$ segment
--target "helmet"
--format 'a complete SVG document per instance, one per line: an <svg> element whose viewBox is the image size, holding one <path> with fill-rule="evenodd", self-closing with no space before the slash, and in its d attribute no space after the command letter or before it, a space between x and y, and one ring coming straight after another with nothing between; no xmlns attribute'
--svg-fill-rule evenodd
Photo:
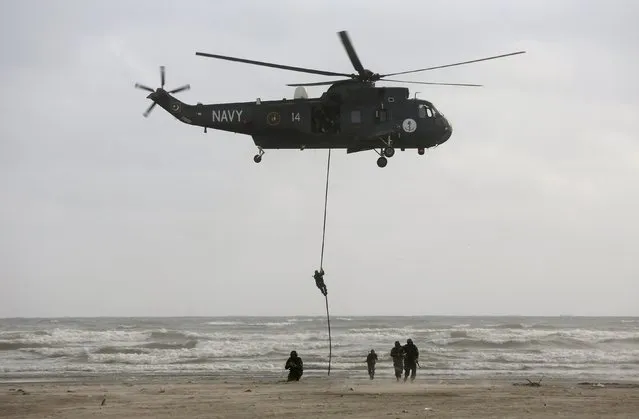
<svg viewBox="0 0 639 419"><path fill-rule="evenodd" d="M400 346L400 342L399 341L395 341L395 346Z"/></svg>
<svg viewBox="0 0 639 419"><path fill-rule="evenodd" d="M407 339L407 344L412 344L413 343L412 339L408 338L410 339Z"/></svg>
<svg viewBox="0 0 639 419"><path fill-rule="evenodd" d="M293 357L297 357L297 353L294 349L292 352L291 350L290 356Z"/></svg>
<svg viewBox="0 0 639 419"><path fill-rule="evenodd" d="M372 348L370 352L374 354L375 353L374 348L373 350Z"/></svg>

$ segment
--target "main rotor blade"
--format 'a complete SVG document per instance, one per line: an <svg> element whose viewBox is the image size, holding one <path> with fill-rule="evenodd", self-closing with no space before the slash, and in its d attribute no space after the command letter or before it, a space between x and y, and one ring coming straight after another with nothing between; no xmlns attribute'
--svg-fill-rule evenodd
<svg viewBox="0 0 639 419"><path fill-rule="evenodd" d="M144 90L146 90L152 93L156 91L155 90L151 88L144 85L142 85L136 82L135 87Z"/></svg>
<svg viewBox="0 0 639 419"><path fill-rule="evenodd" d="M161 66L160 68L161 76L161 88L163 88L165 84L165 66Z"/></svg>
<svg viewBox="0 0 639 419"><path fill-rule="evenodd" d="M338 34L347 53L354 67L360 75L364 75L364 68L356 53L348 35L347 31L340 31Z"/></svg>
<svg viewBox="0 0 639 419"><path fill-rule="evenodd" d="M495 56L484 58L461 62L452 64L431 67L420 69L408 71L394 73L384 74L379 77L384 77L405 74L418 72L449 67L462 65L472 63L490 60L509 56L521 54L525 53L527 51L519 51L516 52Z"/></svg>
<svg viewBox="0 0 639 419"><path fill-rule="evenodd" d="M449 83L431 82L409 81L389 79L382 79L378 81L383 81L414 84L433 85L453 86L476 87L484 87L481 85L474 84L458 83Z"/></svg>
<svg viewBox="0 0 639 419"><path fill-rule="evenodd" d="M310 69L306 68L283 65L239 58L199 52L196 52L196 55L207 57L216 58L225 60L245 63L264 66L269 67L314 74L330 76L342 76L349 77L352 75L349 74L332 72L328 71Z"/></svg>
<svg viewBox="0 0 639 419"><path fill-rule="evenodd" d="M174 89L170 91L167 92L171 94L172 94L180 92L185 90L189 90L190 89L190 85L187 84L187 85L182 86L178 88Z"/></svg>
<svg viewBox="0 0 639 419"><path fill-rule="evenodd" d="M148 117L149 114L156 105L156 102L153 102L145 112L143 115L145 116L143 117Z"/></svg>
<svg viewBox="0 0 639 419"><path fill-rule="evenodd" d="M313 86L330 85L339 82L345 81L349 81L352 79L340 79L342 80L337 80L321 82L303 83L298 83L288 84L285 86L294 86L292 87L299 86Z"/></svg>

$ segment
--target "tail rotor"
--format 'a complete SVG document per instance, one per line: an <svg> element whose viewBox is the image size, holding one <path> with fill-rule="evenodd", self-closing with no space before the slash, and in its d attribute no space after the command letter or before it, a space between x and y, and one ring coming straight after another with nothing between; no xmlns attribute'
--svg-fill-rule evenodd
<svg viewBox="0 0 639 419"><path fill-rule="evenodd" d="M160 66L161 86L155 90L147 86L137 83L135 84L135 88L136 88L150 92L150 94L146 97L154 101L149 107L143 114L144 117L148 117L148 116L157 103L155 100L159 94L164 93L173 94L181 92L190 89L190 85L188 84L169 91L168 92L164 90L164 87L166 79L165 70L165 66Z"/></svg>

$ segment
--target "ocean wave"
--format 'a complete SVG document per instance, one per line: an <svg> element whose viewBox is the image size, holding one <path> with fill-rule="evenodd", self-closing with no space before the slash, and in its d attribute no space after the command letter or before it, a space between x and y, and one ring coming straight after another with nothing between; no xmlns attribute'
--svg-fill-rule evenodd
<svg viewBox="0 0 639 419"><path fill-rule="evenodd" d="M142 348L129 347L107 346L96 349L95 353L100 354L116 354L120 353L125 354L139 354L147 352L146 350Z"/></svg>
<svg viewBox="0 0 639 419"><path fill-rule="evenodd" d="M182 343L174 343L156 342L152 342L141 345L141 347L151 349L191 349L195 348L198 342L197 340L189 340Z"/></svg>
<svg viewBox="0 0 639 419"><path fill-rule="evenodd" d="M505 323L503 324L497 324L493 326L494 328L499 329L524 329L529 327L521 323Z"/></svg>
<svg viewBox="0 0 639 419"><path fill-rule="evenodd" d="M535 340L526 340L520 341L514 340L498 341L483 339L462 338L460 339L453 340L440 344L440 346L444 346L462 348L521 348L540 342Z"/></svg>
<svg viewBox="0 0 639 419"><path fill-rule="evenodd" d="M160 330L154 330L150 332L150 339L173 340L188 340L189 337L186 332L162 329Z"/></svg>
<svg viewBox="0 0 639 419"><path fill-rule="evenodd" d="M46 330L30 330L32 331L24 330L12 330L10 331L0 331L0 339L5 339L9 340L14 339L21 339L27 336L37 336L50 335L51 333Z"/></svg>
<svg viewBox="0 0 639 419"><path fill-rule="evenodd" d="M565 337L553 337L549 336L544 338L495 339L483 338L475 338L467 334L465 335L457 333L453 336L453 332L451 332L451 339L438 340L433 342L436 346L471 349L514 349L537 348L548 348L557 347L571 349L593 348L595 345L591 342L573 338Z"/></svg>
<svg viewBox="0 0 639 419"><path fill-rule="evenodd" d="M30 348L46 346L46 345L38 343L19 340L14 341L0 341L0 351L9 351Z"/></svg>
<svg viewBox="0 0 639 419"><path fill-rule="evenodd" d="M615 343L633 345L639 345L639 336L632 336L634 337L618 338L614 338L604 339L599 342L603 343Z"/></svg>
<svg viewBox="0 0 639 419"><path fill-rule="evenodd" d="M62 329L56 328L45 333L29 332L23 333L13 341L25 344L45 346L60 346L84 344L90 344L102 342L125 341L143 341L149 337L145 332L129 330L105 330L99 331L75 329Z"/></svg>
<svg viewBox="0 0 639 419"><path fill-rule="evenodd" d="M60 348L50 347L42 347L40 348L34 348L24 349L23 351L46 359L65 358L80 360L86 360L88 350L83 347L64 347Z"/></svg>
<svg viewBox="0 0 639 419"><path fill-rule="evenodd" d="M271 321L246 323L247 326L262 327L266 326L267 327L282 327L294 325L297 321L288 320L287 321L275 322Z"/></svg>

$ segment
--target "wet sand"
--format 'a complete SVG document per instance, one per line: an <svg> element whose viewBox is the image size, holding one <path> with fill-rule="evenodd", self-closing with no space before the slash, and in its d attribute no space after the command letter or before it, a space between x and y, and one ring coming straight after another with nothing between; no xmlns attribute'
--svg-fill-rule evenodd
<svg viewBox="0 0 639 419"><path fill-rule="evenodd" d="M165 418L371 418L447 417L454 418L544 418L548 417L595 418L639 418L639 382L625 383L582 384L545 378L539 387L525 386L526 381L486 380L443 380L424 378L405 384L384 378L372 380L325 377L304 377L301 382L289 383L282 380L205 378L127 377L116 376L107 378L43 382L12 382L0 384L0 418L57 418L80 419L95 417L124 419Z"/></svg>

